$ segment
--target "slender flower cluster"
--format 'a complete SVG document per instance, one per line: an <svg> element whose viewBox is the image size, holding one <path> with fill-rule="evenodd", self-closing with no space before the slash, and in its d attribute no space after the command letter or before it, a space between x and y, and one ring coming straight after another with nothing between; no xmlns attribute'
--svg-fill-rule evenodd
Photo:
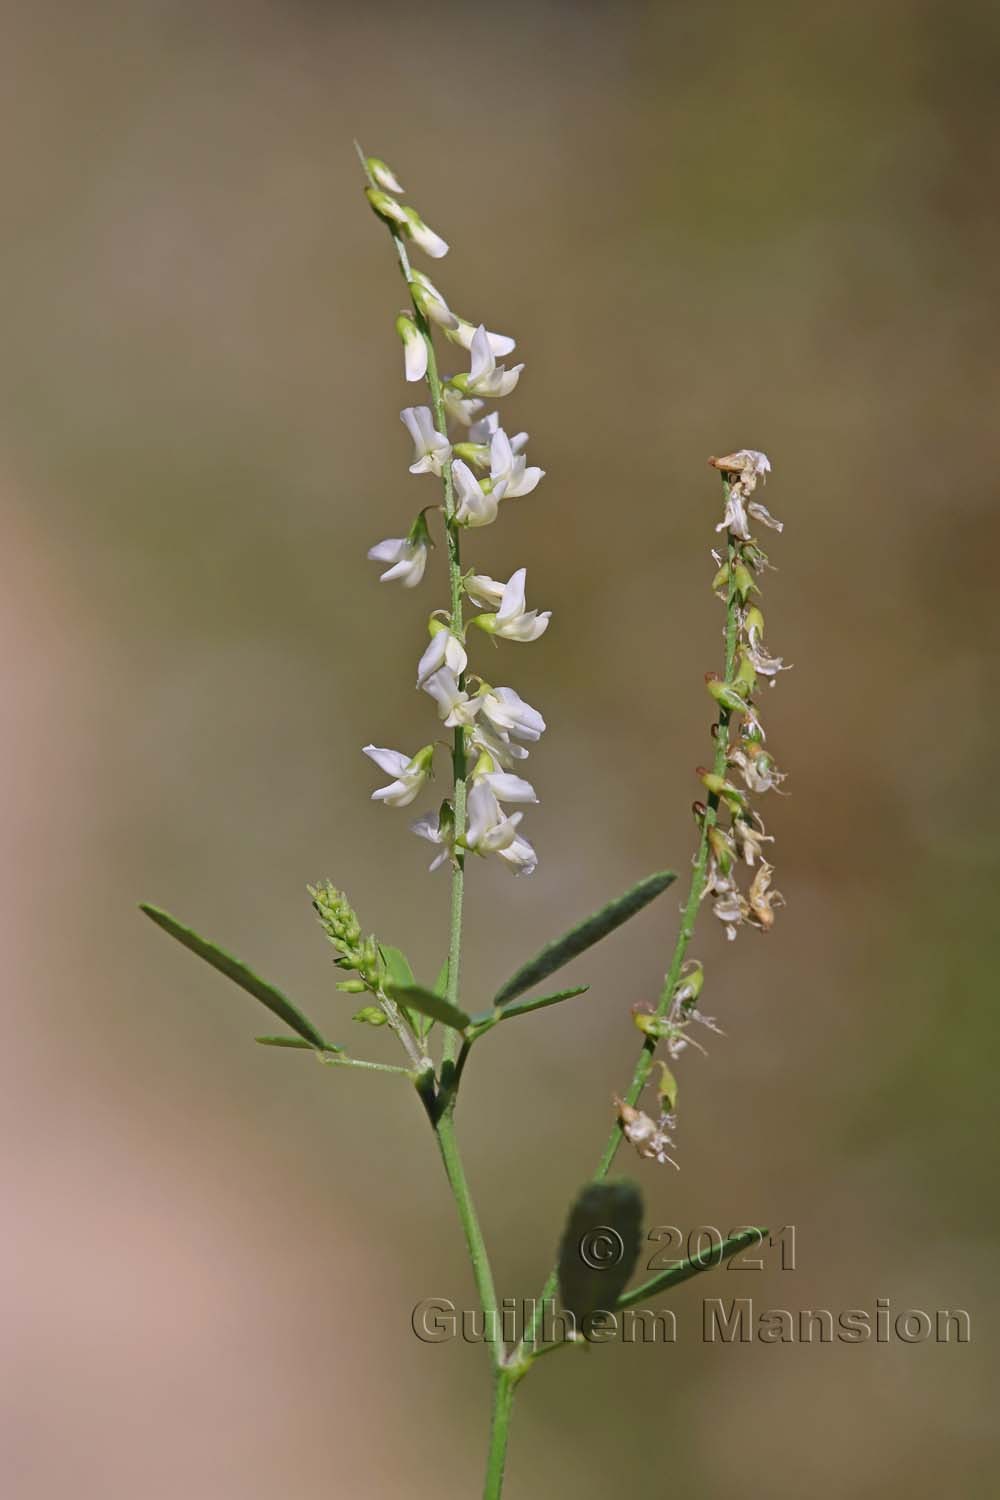
<svg viewBox="0 0 1000 1500"><path fill-rule="evenodd" d="M442 726L453 731L452 757L456 786L436 812L424 814L410 826L436 849L430 868L460 863L466 851L500 857L516 874L533 872L537 854L520 831L523 805L538 801L532 784L514 771L546 728L542 715L508 686L495 686L469 670L470 628L503 641L536 641L548 627L550 612L527 608L525 567L517 569L506 582L460 569L461 532L493 525L507 502L533 493L545 472L526 461L527 433L507 434L496 411L485 412L486 402L510 395L525 366L500 364L514 349L514 340L457 315L427 274L410 266L405 241L438 259L449 246L394 195L403 192L392 170L380 159L366 158L368 202L393 233L413 306L397 318L407 382L427 381L430 403L406 407L400 417L414 445L410 474L435 476L442 484L443 504L422 507L404 537L387 538L369 549L368 558L387 566L380 578L414 588L423 580L431 538L426 514L439 507L445 528L451 585L451 606L433 610L428 621L428 643L417 665L416 686L434 700ZM370 745L364 751L391 780L372 796L392 807L407 807L419 796L432 771L436 745L427 744L413 754ZM438 378L432 329L469 353L469 369L442 381ZM466 601L479 611L466 619Z"/></svg>
<svg viewBox="0 0 1000 1500"><path fill-rule="evenodd" d="M699 1008L705 973L700 962L685 958L699 906L707 897L731 940L744 925L769 932L784 898L772 888L773 866L765 856L764 845L774 844L752 799L779 789L784 777L767 748L759 701L762 685L772 686L785 664L766 649L757 580L770 563L749 529L751 518L780 532L782 526L753 495L772 467L765 453L745 449L710 461L727 479L725 514L716 529L726 534L726 552L712 552L718 569L712 587L727 607L726 675L706 674L706 688L718 707L713 768L696 768L708 798L693 805L700 836L688 904L658 1008L633 1006L633 1022L653 1045L662 1040L672 1061L690 1045L705 1050L690 1032L693 1022L721 1035L715 1020ZM621 1133L642 1157L677 1166L668 1153L676 1123L677 1086L666 1064L662 1063L659 1118L633 1107L649 1070L641 1067L633 1097L615 1100Z"/></svg>
<svg viewBox="0 0 1000 1500"><path fill-rule="evenodd" d="M709 856L704 894L711 898L714 915L724 923L727 937L734 940L740 927L747 924L767 933L784 898L770 887L774 868L765 857L763 844L774 843L750 798L778 789L784 778L766 747L759 692L762 685L773 686L780 671L787 670L781 657L771 656L764 643L764 618L756 601L760 591L756 579L769 565L768 558L749 532L749 516L780 532L784 524L774 519L762 504L750 498L772 467L765 454L752 450L742 450L711 462L731 477L724 518L716 530L728 532L727 554L713 554L720 566L713 583L714 591L728 601L733 590L736 597L736 633L733 669L727 682L709 673L705 682L710 695L728 712L715 731L725 737L724 773L697 769L703 785L728 817L728 828L716 818L708 829ZM742 868L753 871L744 890L738 878ZM702 803L694 805L697 819L706 817ZM738 787L729 776L737 775L744 785Z"/></svg>

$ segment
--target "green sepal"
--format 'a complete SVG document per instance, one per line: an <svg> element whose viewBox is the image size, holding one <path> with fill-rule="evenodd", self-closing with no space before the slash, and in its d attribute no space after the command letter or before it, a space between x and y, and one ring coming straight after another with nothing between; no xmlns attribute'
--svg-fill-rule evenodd
<svg viewBox="0 0 1000 1500"><path fill-rule="evenodd" d="M498 991L493 1003L500 1008L546 978L616 929L640 911L667 888L676 878L674 872L662 871L647 877L621 896L579 923L540 951L534 958L520 968Z"/></svg>
<svg viewBox="0 0 1000 1500"><path fill-rule="evenodd" d="M661 1077L657 1085L657 1090L662 1107L666 1113L673 1113L677 1104L679 1089L675 1076L664 1061L657 1059L656 1064L661 1070Z"/></svg>
<svg viewBox="0 0 1000 1500"><path fill-rule="evenodd" d="M559 1291L562 1305L574 1315L579 1325L598 1310L613 1311L636 1265L640 1247L642 1228L642 1198L638 1187L629 1180L588 1184L578 1195L571 1209L561 1243L558 1264Z"/></svg>
<svg viewBox="0 0 1000 1500"><path fill-rule="evenodd" d="M385 986L387 994L408 1010L418 1012L450 1026L462 1032L471 1024L469 1015L433 991L418 985L389 984Z"/></svg>
<svg viewBox="0 0 1000 1500"><path fill-rule="evenodd" d="M309 1019L281 992L255 974L239 960L198 935L164 911L147 903L140 903L140 909L168 934L246 991L287 1024L312 1047L328 1051L339 1050L330 1046Z"/></svg>

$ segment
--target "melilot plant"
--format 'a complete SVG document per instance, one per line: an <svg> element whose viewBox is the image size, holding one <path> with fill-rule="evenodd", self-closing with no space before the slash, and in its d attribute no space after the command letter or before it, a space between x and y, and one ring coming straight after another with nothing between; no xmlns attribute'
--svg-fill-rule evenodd
<svg viewBox="0 0 1000 1500"><path fill-rule="evenodd" d="M290 1029L256 1039L265 1046L306 1050L325 1064L395 1075L412 1085L433 1132L464 1234L483 1314L494 1380L484 1497L501 1495L513 1393L541 1356L586 1340L588 1319L649 1301L756 1240L767 1231L750 1227L704 1253L627 1290L640 1245L643 1208L635 1185L606 1179L623 1143L644 1163L675 1166L678 1085L672 1067L689 1046L705 1051L697 1031L720 1031L702 1008L705 972L688 951L705 902L732 940L745 927L768 933L781 903L766 847L772 845L757 804L784 780L767 746L761 712L762 690L785 668L766 648L759 585L769 562L750 525L782 529L758 498L771 464L761 451L742 449L709 461L721 475L722 507L712 586L725 611L723 662L704 679L716 709L709 766L696 768L701 792L694 804L695 844L677 935L658 997L631 1010L640 1048L631 1079L614 1102L609 1137L589 1181L571 1204L559 1254L521 1337L507 1344L500 1335L497 1289L456 1137L456 1106L469 1053L493 1028L582 995L586 984L543 992L546 981L657 898L676 878L670 870L654 873L543 948L500 985L487 1008L470 1007L461 982L465 880L479 859L502 860L518 878L532 875L538 858L523 829L524 808L538 801L524 765L547 729L543 714L511 685L520 649L545 635L551 613L529 607L525 567L503 580L463 567L465 536L501 521L506 508L534 494L545 472L527 461L527 433L510 434L491 404L515 393L524 365L507 363L515 341L458 315L428 275L410 263L411 249L439 260L449 247L401 197L403 190L386 162L362 155L368 201L389 235L408 294L408 307L396 319L406 382L425 387L425 400L400 412L414 450L410 467L424 500L402 532L372 545L368 557L382 568L381 581L410 589L424 586L435 532L444 544L440 602L429 611L426 644L414 648L415 680L441 724L416 750L365 745L364 752L386 779L371 795L391 809L409 809L426 795L435 760L447 762L447 794L409 825L434 848L430 868L450 873L448 938L437 979L418 983L401 949L365 932L346 895L327 880L309 888L316 914L343 976L336 989L361 1001L353 1022L392 1030L403 1052L398 1064L353 1057L277 988L161 910L142 907L162 928L254 996ZM556 1294L574 1326L566 1337L547 1342L538 1333ZM434 335L467 354L469 368L444 379L439 373ZM596 1231L611 1233L620 1252L596 1267L586 1249Z"/></svg>

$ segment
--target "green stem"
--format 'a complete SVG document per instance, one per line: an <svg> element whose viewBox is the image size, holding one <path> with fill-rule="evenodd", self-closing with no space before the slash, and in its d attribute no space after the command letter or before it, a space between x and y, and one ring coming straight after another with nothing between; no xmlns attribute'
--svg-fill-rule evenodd
<svg viewBox="0 0 1000 1500"><path fill-rule="evenodd" d="M719 797L710 793L697 848L688 892L675 945L655 1014L659 1018L666 1013L678 982L704 893L709 849L709 830L716 823ZM739 603L735 575L738 546L731 533L727 533L727 556L729 572L726 612L724 681L730 682L735 664ZM535 1305L532 1318L512 1358L512 1364L531 1354L545 1303L554 1297L558 1286L558 1271L553 1268ZM656 1049L656 1039L647 1036L624 1097L625 1104L634 1107L649 1077ZM715 736L714 775L725 773L731 711L721 704ZM601 1181L610 1170L623 1139L621 1125L616 1121L594 1173L593 1181ZM723 475L723 499L728 502L730 481Z"/></svg>
<svg viewBox="0 0 1000 1500"><path fill-rule="evenodd" d="M478 1295L484 1315L485 1341L495 1370L500 1368L503 1352L499 1339L498 1299L488 1254L462 1161L455 1132L452 1101L439 1116L435 1123L435 1132L446 1175L452 1192L465 1237Z"/></svg>
<svg viewBox="0 0 1000 1500"><path fill-rule="evenodd" d="M516 1383L516 1377L501 1368L495 1372L493 1405L487 1466L483 1495L483 1500L499 1500L502 1490L510 1421Z"/></svg>

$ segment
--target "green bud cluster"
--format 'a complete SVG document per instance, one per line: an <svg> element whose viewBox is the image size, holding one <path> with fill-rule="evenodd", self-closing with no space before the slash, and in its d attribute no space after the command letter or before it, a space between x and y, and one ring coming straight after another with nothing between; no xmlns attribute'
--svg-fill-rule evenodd
<svg viewBox="0 0 1000 1500"><path fill-rule="evenodd" d="M375 936L363 937L358 917L346 896L327 880L308 888L314 909L327 938L338 954L334 962L341 968L357 972L361 978L364 988L376 988L378 972L378 951Z"/></svg>

